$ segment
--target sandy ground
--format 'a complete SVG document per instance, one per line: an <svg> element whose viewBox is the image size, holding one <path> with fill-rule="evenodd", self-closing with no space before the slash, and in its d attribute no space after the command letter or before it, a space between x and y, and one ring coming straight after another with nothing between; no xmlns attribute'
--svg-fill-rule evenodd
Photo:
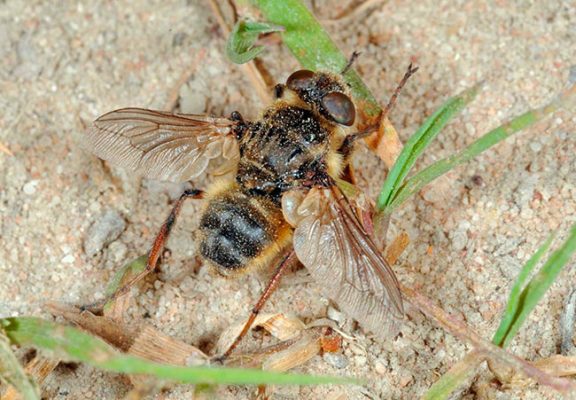
<svg viewBox="0 0 576 400"><path fill-rule="evenodd" d="M102 162L79 148L86 125L101 113L120 107L133 106L164 109L180 92L186 110L226 115L235 109L252 118L262 105L238 66L225 60L224 39L206 4L199 0L177 1L52 2L7 0L0 3L0 140L14 155L0 154L0 315L47 315L42 306L46 299L81 304L100 296L116 268L146 251L181 186L139 180L120 170L106 168ZM405 140L426 117L450 96L484 79L489 84L476 101L439 137L419 166L453 153L509 117L549 101L567 81L569 67L576 61L576 3L572 1L426 1L416 2L388 1L370 15L326 25L345 53L362 50L357 67L375 93L385 102L411 59L421 67L403 93L391 118ZM413 242L395 268L402 283L415 287L489 339L497 327L509 289L521 266L554 228L564 232L576 219L576 118L565 110L521 133L423 190L394 215L391 233L408 232ZM210 347L225 327L247 313L263 285L252 275L235 281L218 278L194 260L196 248L193 238L200 203L189 202L169 244L172 254L161 267L161 272L142 289L130 317L148 317L149 322L164 332L192 344ZM419 396L470 349L422 317L406 323L399 339L382 345L349 323L343 326L356 340L347 342L338 361L316 357L300 369L303 373L363 376L370 382L364 387L279 387L275 398L413 399ZM557 354L559 347L559 317L565 297L574 288L576 269L567 267L509 348L517 354L530 360ZM76 369L58 368L42 388L46 399L111 399L123 397L130 388L121 377L81 365ZM294 283L307 274L299 270L273 297L266 310L292 312L306 321L325 316L328 303L315 283ZM90 258L83 246L91 226L108 214L118 225L120 237ZM365 150L358 151L361 185L374 196L384 176L384 165ZM298 66L285 49L275 45L262 58L277 80L282 81ZM501 389L495 386L489 391L494 398L548 399L558 396L546 388ZM250 398L252 389L235 387L219 389L218 398ZM191 398L191 388L181 384L160 395L165 399ZM338 10L327 2L316 2L319 17L328 18ZM191 71L191 77L181 89L177 81ZM478 398L474 386L461 397ZM253 336L257 346L263 339L259 332Z"/></svg>

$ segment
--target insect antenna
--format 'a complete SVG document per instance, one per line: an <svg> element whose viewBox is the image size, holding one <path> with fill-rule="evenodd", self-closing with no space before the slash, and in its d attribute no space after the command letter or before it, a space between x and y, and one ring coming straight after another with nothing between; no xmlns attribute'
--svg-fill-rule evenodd
<svg viewBox="0 0 576 400"><path fill-rule="evenodd" d="M353 64L357 59L361 53L357 51L354 51L350 57L347 63L343 69L340 74L343 75L351 68Z"/></svg>
<svg viewBox="0 0 576 400"><path fill-rule="evenodd" d="M376 124L369 126L363 130L347 136L342 145L338 151L346 156L351 152L353 144L359 139L365 138L370 135L376 130L377 130L380 123L389 113L395 104L399 94L409 79L420 67L414 67L412 63L410 63L407 70L399 84L397 86L388 103L381 114ZM354 52L346 68L347 69L358 55L359 53Z"/></svg>
<svg viewBox="0 0 576 400"><path fill-rule="evenodd" d="M410 63L407 70L404 75L402 79L395 90L388 103L384 109L381 118L385 118L394 106L396 102L398 96L400 92L407 82L410 77L418 71L419 67L414 67L412 63Z"/></svg>

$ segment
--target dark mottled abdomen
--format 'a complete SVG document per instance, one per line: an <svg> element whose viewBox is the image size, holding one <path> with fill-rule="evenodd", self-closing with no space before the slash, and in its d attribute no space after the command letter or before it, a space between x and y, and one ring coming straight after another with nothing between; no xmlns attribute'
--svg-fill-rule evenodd
<svg viewBox="0 0 576 400"><path fill-rule="evenodd" d="M217 196L210 200L200 222L200 229L201 237L200 250L201 256L215 266L221 273L225 275L253 263L255 259L261 258L263 252L273 246L280 233L283 224L284 224L280 210L267 199L255 197L250 197L238 190L232 190Z"/></svg>

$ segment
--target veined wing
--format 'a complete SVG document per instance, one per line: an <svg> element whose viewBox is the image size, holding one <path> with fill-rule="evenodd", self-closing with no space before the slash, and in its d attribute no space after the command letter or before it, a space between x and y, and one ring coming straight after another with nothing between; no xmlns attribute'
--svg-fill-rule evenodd
<svg viewBox="0 0 576 400"><path fill-rule="evenodd" d="M219 170L234 169L239 159L238 143L232 132L235 121L203 115L180 115L138 108L126 108L110 112L99 117L85 136L85 147L101 158L115 165L141 173L148 178L176 182L182 182L198 176L212 167L212 160L221 159Z"/></svg>
<svg viewBox="0 0 576 400"><path fill-rule="evenodd" d="M350 205L337 188L312 188L303 199L292 198L289 192L283 199L283 208L288 222L295 224L293 243L296 254L299 259L310 272L312 276L321 286L325 295L335 301L343 311L360 322L363 327L380 336L388 336L395 333L404 314L401 295L398 282L391 268L384 259L369 236L364 230L352 210Z"/></svg>

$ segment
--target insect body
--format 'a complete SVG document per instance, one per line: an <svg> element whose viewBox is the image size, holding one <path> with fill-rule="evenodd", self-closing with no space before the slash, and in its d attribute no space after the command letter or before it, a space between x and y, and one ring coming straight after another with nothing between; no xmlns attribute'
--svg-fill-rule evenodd
<svg viewBox="0 0 576 400"><path fill-rule="evenodd" d="M212 265L223 275L230 275L238 271L242 271L250 267L267 265L290 244L291 229L284 220L279 206L263 196L247 194L241 187L235 185L210 198L200 222L200 252L202 257Z"/></svg>
<svg viewBox="0 0 576 400"><path fill-rule="evenodd" d="M403 315L402 302L395 276L378 251L356 216L354 200L345 197L336 184L351 150L354 136L355 107L347 93L347 89L338 76L302 70L292 74L284 85L276 86L276 101L266 109L256 122L245 121L237 112L229 118L217 118L201 115L179 115L134 108L117 110L99 117L86 137L88 147L97 155L115 164L139 171L149 178L183 182L206 172L236 172L233 180L219 183L205 193L206 205L200 220L199 247L202 258L224 276L256 266L265 266L280 259L293 246L295 255L307 268L326 294L367 328L378 334L383 334ZM183 200L183 196L162 228L150 253L147 270L153 269ZM273 279L259 303L263 303L277 282ZM184 196L200 197L201 191L194 190Z"/></svg>

